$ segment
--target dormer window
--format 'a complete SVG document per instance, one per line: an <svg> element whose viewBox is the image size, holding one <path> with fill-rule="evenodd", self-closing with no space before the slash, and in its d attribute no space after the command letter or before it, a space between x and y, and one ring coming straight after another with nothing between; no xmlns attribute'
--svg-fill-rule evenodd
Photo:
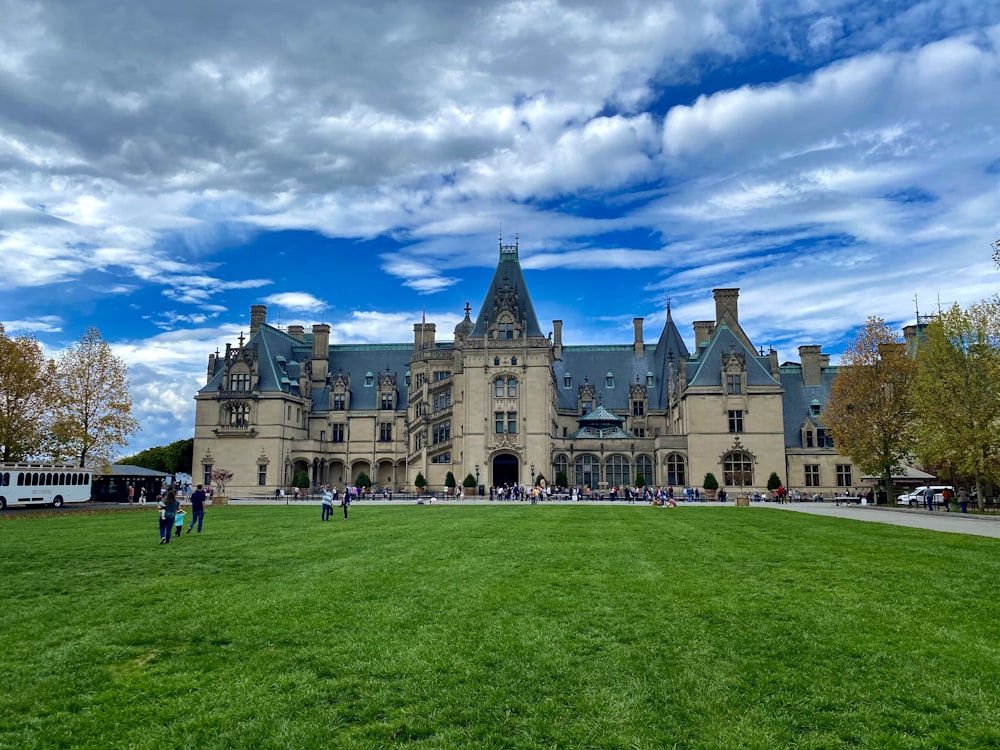
<svg viewBox="0 0 1000 750"><path fill-rule="evenodd" d="M606 376L606 388L614 388L614 377L612 372L608 372Z"/></svg>
<svg viewBox="0 0 1000 750"><path fill-rule="evenodd" d="M497 339L514 339L514 324L509 322L507 323L499 323L497 327Z"/></svg>
<svg viewBox="0 0 1000 750"><path fill-rule="evenodd" d="M732 395L739 395L743 393L742 378L742 374L736 373L738 374L726 374L726 382L727 394Z"/></svg>
<svg viewBox="0 0 1000 750"><path fill-rule="evenodd" d="M564 381L564 388L571 388L572 384L572 375L568 373L564 375L563 383Z"/></svg>
<svg viewBox="0 0 1000 750"><path fill-rule="evenodd" d="M821 410L821 403L817 400L814 399L810 405L810 415L814 417L819 417Z"/></svg>
<svg viewBox="0 0 1000 750"><path fill-rule="evenodd" d="M364 387L372 387L374 384L374 374L370 371L368 371L365 376Z"/></svg>
<svg viewBox="0 0 1000 750"><path fill-rule="evenodd" d="M230 391L250 391L250 373L234 373L229 376Z"/></svg>
<svg viewBox="0 0 1000 750"><path fill-rule="evenodd" d="M651 389L654 385L654 376L652 372L648 371L646 375L646 387Z"/></svg>

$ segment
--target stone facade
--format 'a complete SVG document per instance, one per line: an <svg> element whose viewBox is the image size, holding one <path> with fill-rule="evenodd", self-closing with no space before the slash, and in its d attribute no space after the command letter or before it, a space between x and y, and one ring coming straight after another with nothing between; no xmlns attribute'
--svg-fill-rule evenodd
<svg viewBox="0 0 1000 750"><path fill-rule="evenodd" d="M364 345L331 344L328 325L282 329L268 325L264 305L252 306L249 338L208 357L207 385L196 395L195 477L208 483L212 468L225 468L235 473L228 492L234 496L272 493L304 470L316 484L352 482L363 471L377 486L411 490L418 473L437 491L450 471L460 485L469 474L482 486L534 482L540 474L551 484L564 472L569 484L598 490L637 483L698 487L710 471L730 493L764 487L771 472L804 494L822 493L829 497L857 487L861 477L847 458L837 455L823 429L822 413L836 369L818 347L800 347L800 363L778 364L777 352L757 350L739 324L738 289L715 289L716 319L693 322L695 351L689 352L669 312L655 346L643 341L643 318L633 319L633 341L625 345L564 346L562 321L553 321L551 335L542 333L520 268L517 245L501 245L497 269L475 321L469 306L451 341L438 341L435 323L417 322L412 343Z"/></svg>

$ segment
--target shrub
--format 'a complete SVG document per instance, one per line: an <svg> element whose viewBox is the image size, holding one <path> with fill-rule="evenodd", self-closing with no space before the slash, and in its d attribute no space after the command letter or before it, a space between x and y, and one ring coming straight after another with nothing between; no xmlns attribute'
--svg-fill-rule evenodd
<svg viewBox="0 0 1000 750"><path fill-rule="evenodd" d="M705 476L703 483L703 489L710 490L717 490L719 486L718 482L715 476L712 472L708 472Z"/></svg>
<svg viewBox="0 0 1000 750"><path fill-rule="evenodd" d="M310 481L308 471L300 471L295 473L292 484L293 487L303 488L308 489L310 486Z"/></svg>
<svg viewBox="0 0 1000 750"><path fill-rule="evenodd" d="M446 475L445 482L445 486L450 489L454 489L457 483L455 478L452 472L448 471Z"/></svg>
<svg viewBox="0 0 1000 750"><path fill-rule="evenodd" d="M476 486L476 479L470 472L463 481L463 486L467 488L471 488Z"/></svg>

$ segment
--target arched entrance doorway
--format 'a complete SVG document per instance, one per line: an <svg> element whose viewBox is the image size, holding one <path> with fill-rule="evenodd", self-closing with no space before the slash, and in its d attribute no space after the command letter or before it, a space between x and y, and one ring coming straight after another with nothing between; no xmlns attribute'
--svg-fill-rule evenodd
<svg viewBox="0 0 1000 750"><path fill-rule="evenodd" d="M519 460L517 456L509 454L499 454L493 460L493 482L494 486L511 485L517 484L519 480Z"/></svg>

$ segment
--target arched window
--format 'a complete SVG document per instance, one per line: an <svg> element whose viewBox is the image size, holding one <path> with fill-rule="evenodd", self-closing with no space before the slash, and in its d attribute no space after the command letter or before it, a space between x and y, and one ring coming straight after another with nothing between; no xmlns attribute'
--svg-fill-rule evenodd
<svg viewBox="0 0 1000 750"><path fill-rule="evenodd" d="M246 404L233 404L229 409L229 425L235 427L245 427L249 425L249 406Z"/></svg>
<svg viewBox="0 0 1000 750"><path fill-rule="evenodd" d="M653 468L653 464L651 460L648 456L640 456L636 458L635 467L636 484L640 476L643 478L645 485L653 485L656 483Z"/></svg>
<svg viewBox="0 0 1000 750"><path fill-rule="evenodd" d="M505 382L503 378L497 378L494 383L495 387L495 398L502 398L504 395Z"/></svg>
<svg viewBox="0 0 1000 750"><path fill-rule="evenodd" d="M753 464L750 455L741 451L733 451L725 456L723 462L723 475L724 485L729 486L749 487L753 485Z"/></svg>
<svg viewBox="0 0 1000 750"><path fill-rule="evenodd" d="M607 457L605 465L605 476L609 486L618 487L624 487L631 485L630 466L628 459L624 456L618 455Z"/></svg>
<svg viewBox="0 0 1000 750"><path fill-rule="evenodd" d="M556 483L556 479L560 472L566 474L566 481L569 482L568 471L568 463L566 455L560 454L556 456L553 466L554 471L553 476L553 483Z"/></svg>
<svg viewBox="0 0 1000 750"><path fill-rule="evenodd" d="M517 365L517 358L516 356L512 356L511 359L511 365Z"/></svg>
<svg viewBox="0 0 1000 750"><path fill-rule="evenodd" d="M575 464L575 484L582 487L584 486L593 489L598 486L600 479L600 466L597 458L589 455L582 455L577 458Z"/></svg>
<svg viewBox="0 0 1000 750"><path fill-rule="evenodd" d="M674 453L669 455L666 460L667 484L671 486L687 486L685 461L682 455Z"/></svg>
<svg viewBox="0 0 1000 750"><path fill-rule="evenodd" d="M510 378L507 382L507 397L517 397L517 382L515 378Z"/></svg>

